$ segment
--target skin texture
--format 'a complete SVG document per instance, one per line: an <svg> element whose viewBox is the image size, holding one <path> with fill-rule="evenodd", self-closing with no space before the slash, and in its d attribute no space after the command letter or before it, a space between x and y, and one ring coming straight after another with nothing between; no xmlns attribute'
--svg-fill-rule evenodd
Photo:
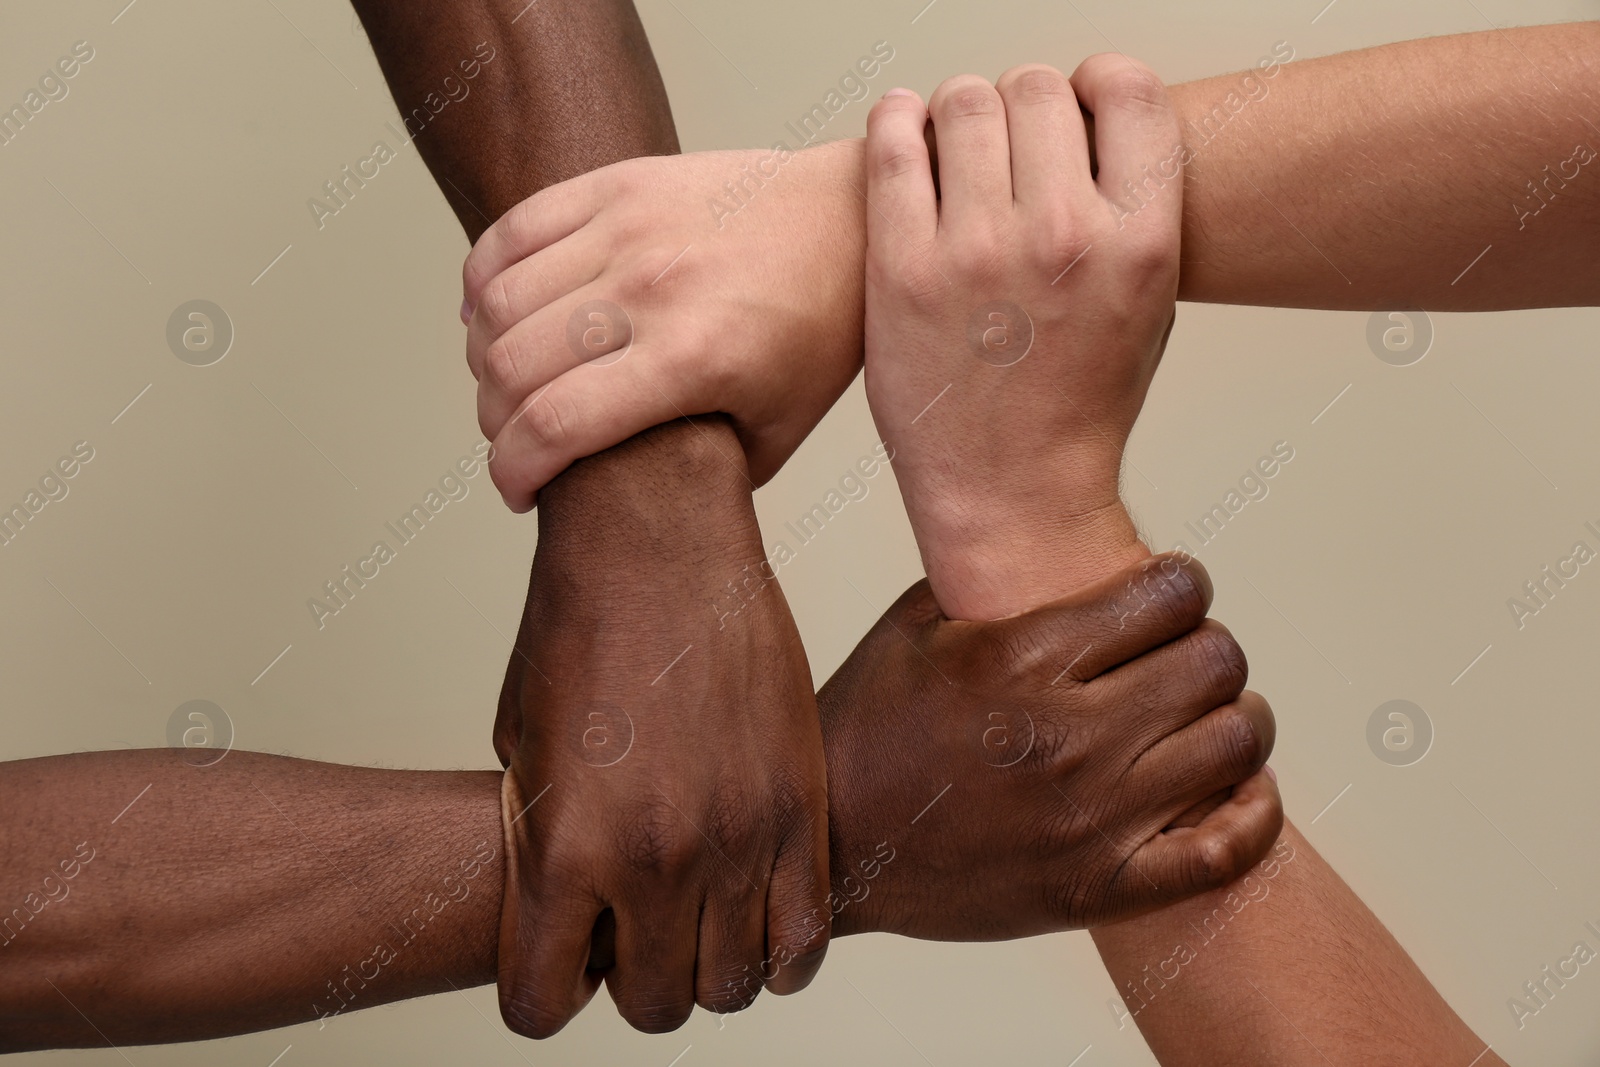
<svg viewBox="0 0 1600 1067"><path fill-rule="evenodd" d="M1500 1063L1442 999L1392 937L1292 826L1286 825L1271 857L1227 889L1092 932L1103 960L1162 1066ZM977 205L989 208L985 237L1007 231L1006 209L1027 217L1032 183L1079 183L1079 190L1057 189L1051 202L1082 205L1089 171L1083 146L1075 163L1048 158L1017 132L1054 107L1058 123L1076 118L1073 97L1095 115L1094 138L1102 181L1114 176L1125 149L1144 133L1156 136L1165 96L1154 78L1131 79L1126 66L1097 57L1081 65L1070 83L1037 70L1006 73L992 99L970 80L948 81L932 98L933 122L940 131L941 201L935 206L919 101L913 97L890 97L873 108L868 139L869 182L891 225L870 227L867 257L868 366L925 363L931 355L914 340L917 325L940 312L903 299L921 267L898 250L905 232L915 237L937 209L941 243L946 217ZM1020 399L992 386L983 405L954 408L969 423L921 443L937 476L902 478L902 490L915 523L922 494L990 492L990 454L1035 454L1055 434L1067 451L1089 438L1060 423L1060 405L1034 388ZM1043 355L1061 358L1080 342L1096 357L1124 362L1129 374L1088 377L1087 382L1142 398L1148 339L1170 322L1173 291L1134 283L1124 296L1123 344L1094 343L1094 321L1102 313L1090 287L1062 295L1056 321L1062 340L1045 333ZM1028 550L1033 541L1054 545L1052 522L1024 514L1003 527L1019 539L1008 565L974 602L971 587L930 574L934 594L994 610L1057 594L1066 577ZM953 283L940 291L959 307L965 282L977 276L1025 288L1038 263L997 256L988 240L959 244L960 223L953 223L949 246L934 252ZM917 533L925 554L946 562L942 574L958 578L973 572L949 560L966 550L966 540L936 521ZM1138 548L1116 523L1084 530L1080 558L1091 560ZM1177 266L1177 213L1151 220L1152 203L1138 220L1153 227L1145 253ZM1062 509L1085 488L1030 464L1036 496ZM870 395L879 424L914 397L881 389ZM966 125L941 118L964 95ZM1114 464L1099 491L1116 495ZM1030 236L1050 228L1038 220L1019 228ZM1028 80L1047 82L1052 92L1025 91ZM966 476L974 485L949 487Z"/></svg>
<svg viewBox="0 0 1600 1067"><path fill-rule="evenodd" d="M527 614L509 668L494 737L511 775L504 799L514 812L500 950L500 1005L506 1024L524 1036L551 1036L584 1006L603 978L625 1019L643 1031L679 1026L697 1001L710 1008L709 992L782 950L794 958L769 984L777 993L802 989L821 962L828 930L805 919L822 908L827 895L825 769L806 659L785 603L776 590L741 614L741 625L711 636L717 594L747 567L764 563L743 456L729 426L715 418L667 427L575 467L546 493ZM402 113L484 40L497 51L476 84L477 105L454 108L418 140L419 149L470 235L541 187L629 157L677 152L670 112L642 27L627 0L527 4L482 0L451 5L447 20L430 4L361 2L356 4ZM592 774L581 744L596 702L625 707L641 740L624 773ZM605 832L583 835L573 829L574 812L616 812ZM587 967L596 925L616 950L602 971ZM685 657L659 686L650 683L680 652ZM676 709L696 701L694 724L682 723ZM569 620L552 605L576 609Z"/></svg>
<svg viewBox="0 0 1600 1067"><path fill-rule="evenodd" d="M972 75L948 79L924 106L916 95L888 96L871 113L867 146L869 213L866 270L866 391L879 432L896 451L895 471L930 580L945 611L954 618L1001 618L1146 555L1117 493L1122 453L1171 329L1177 278L1181 187L1118 228L1108 203L1143 158L1175 140L1177 126L1152 74L1113 54L1088 58L1072 82L1050 67L1017 68L993 85ZM1050 589L1021 587L1012 576L1018 550L1069 562L1052 569ZM1097 116L1098 176L1092 178L1080 101ZM923 131L929 120L940 146L938 197Z"/></svg>
<svg viewBox="0 0 1600 1067"><path fill-rule="evenodd" d="M170 750L122 751L57 756L0 764L0 932L0 1052L196 1040L298 1023L397 1000L496 981L504 872L500 773L373 770L256 753ZM826 903L838 935L878 930L961 940L1006 938L1072 927L1222 884L1263 856L1278 827L1270 796L1217 813L1198 829L1161 832L1165 817L1205 790L1246 779L1271 747L1271 721L1238 720L1227 706L1202 713L1242 683L1242 653L1220 629L1202 624L1212 590L1197 562L1151 589L1150 607L1124 626L1126 591L1160 563L1125 572L1041 612L993 625L943 620L920 582L874 627L819 696L829 760L833 891ZM786 967L778 957L716 992L722 998L746 997ZM1035 741L1019 759L1018 708L1032 718ZM1131 702L1168 709L1164 720L1117 714ZM1089 642L1098 647L1063 676L1060 670ZM1152 881L1133 877L1128 852Z"/></svg>
<svg viewBox="0 0 1600 1067"><path fill-rule="evenodd" d="M1600 22L1446 36L1290 63L1290 47L1270 48L1251 70L1173 87L1170 95L1182 142L1151 149L1109 211L1116 225L1162 210L1182 165L1182 300L1332 309L1488 310L1594 304L1600 296L1592 249L1600 229L1600 188L1577 145L1600 152ZM861 141L848 141L796 153L764 184L747 176L772 173L771 150L647 161L601 172L536 200L544 226L522 228L475 250L466 270L466 296L473 301L525 257L550 279L536 287L508 278L494 324L517 355L480 381L484 433L497 443L498 485L512 500L523 501L570 461L682 412L729 412L759 481L771 476L852 376L862 354L860 285L832 299L786 300L795 291L838 294L838 274L861 263L868 215ZM577 367L559 332L581 293L601 290L628 309L638 337L651 343L649 367ZM532 396L559 417L559 433L501 438L496 418ZM667 293L648 282L683 249L696 285ZM745 204L732 218L706 206L732 180ZM705 337L738 337L743 343L708 351L692 342Z"/></svg>

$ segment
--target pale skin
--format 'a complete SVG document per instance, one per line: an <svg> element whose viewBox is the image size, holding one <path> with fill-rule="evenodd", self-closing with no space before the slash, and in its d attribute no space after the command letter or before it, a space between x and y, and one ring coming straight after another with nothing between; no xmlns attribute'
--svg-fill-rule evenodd
<svg viewBox="0 0 1600 1067"><path fill-rule="evenodd" d="M1468 33L1284 63L1266 46L1261 67L1171 88L1179 136L1191 150L1183 167L1181 300L1314 308L1476 310L1588 305L1600 300L1600 275L1591 251L1600 228L1600 184L1579 145L1599 151L1600 22ZM491 228L466 262L466 299L491 311L469 338L468 358L479 378L480 425L496 445L495 480L515 507L528 506L542 483L574 459L683 412L724 411L731 415L758 483L772 475L853 377L861 356L860 266L868 213L860 140L797 151L778 167L769 148L630 163L551 190ZM597 295L628 308L644 358L578 368L562 334L571 307ZM707 200L729 182L744 183L748 205L731 218L707 209ZM1164 143L1133 168L1149 203L1163 200L1139 168L1161 173L1174 148ZM1140 203L1124 190L1115 219ZM664 278L650 282L688 246L693 246Z"/></svg>
<svg viewBox="0 0 1600 1067"><path fill-rule="evenodd" d="M1145 554L1125 516L1072 526L1080 566L1039 565L1031 546L1060 544L1059 514L1074 514L1081 501L1116 501L1116 465L1101 454L1126 426L1108 419L1109 435L1082 425L1082 403L1131 419L1164 341L1177 287L1180 208L1154 200L1136 218L1141 229L1110 245L1098 273L1086 272L1047 293L1037 282L1041 244L1091 241L1104 218L1100 199L1126 166L1160 143L1176 121L1153 84L1132 91L1096 56L1068 80L1044 67L1010 71L991 89L978 78L947 80L925 108L913 94L891 94L872 111L867 144L868 190L882 217L869 217L866 275L866 367L874 419L896 431L897 473L935 594L948 610L981 619L1021 609L1094 576L1101 562ZM1450 1008L1390 934L1295 828L1286 824L1273 856L1230 888L1092 932L1106 967L1163 1067L1347 1063L1468 1065L1502 1063ZM999 293L1023 294L1035 327L1026 359L998 368L977 359L958 325L976 300ZM912 423L930 377L956 379L941 427ZM973 538L960 517L971 510L982 516L981 530L1014 539L995 566L996 541ZM922 127L929 115L938 137L941 197L937 201ZM1093 115L1099 174L1091 180L1078 102ZM1045 150L1031 133L1048 125L1062 131L1076 158ZM1076 402L1038 385L1050 373L1079 382ZM1109 324L1099 289L1106 284L1130 287ZM1008 486L1019 470L1029 478L1028 492ZM1129 407L1094 392L1121 389Z"/></svg>
<svg viewBox="0 0 1600 1067"><path fill-rule="evenodd" d="M997 940L1074 927L1225 885L1267 851L1280 823L1276 794L1256 772L1272 746L1272 723L1239 714L1243 653L1204 619L1211 588L1200 565L1152 561L1032 614L990 625L943 620L922 582L896 603L818 695L829 768L830 849L835 881L827 902L836 935L881 929L929 939ZM500 772L375 770L251 752L166 749L72 754L0 763L0 1052L196 1040L314 1021L392 1001L496 981L506 859ZM1041 740L1027 758L998 771L981 740L996 714L1011 715L1028 707ZM713 991L720 1001L744 1002L793 960L779 957ZM1196 825L1162 829L1210 792L1238 784L1240 796ZM1150 608L1122 626L1116 609L1126 587L1157 573ZM1134 694L1154 710L1138 719L1115 717ZM947 801L911 825L941 788ZM1067 677L1058 665L1093 644Z"/></svg>

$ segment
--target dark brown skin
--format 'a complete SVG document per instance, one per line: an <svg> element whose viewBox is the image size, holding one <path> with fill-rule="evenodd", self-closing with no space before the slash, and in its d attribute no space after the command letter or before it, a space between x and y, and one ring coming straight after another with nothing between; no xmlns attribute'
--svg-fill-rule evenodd
<svg viewBox="0 0 1600 1067"><path fill-rule="evenodd" d="M725 585L764 560L742 449L725 419L668 425L574 466L543 493L529 604L502 696L496 748L513 775L506 799L519 811L548 787L550 792L514 823L500 950L500 1005L507 1026L530 1037L551 1036L588 1002L603 976L623 1016L637 1028L655 1033L680 1026L694 1006L742 1008L710 994L781 952L794 958L767 986L782 994L804 988L821 962L829 931L809 918L824 910L828 881L825 765L804 652L784 600L775 585L720 632L716 602ZM465 101L444 110L415 142L471 238L517 202L550 184L631 157L678 152L670 110L643 28L628 0L469 0L448 5L359 0L355 4L403 114L486 40L495 50ZM626 708L639 741L625 763L600 774L582 758L594 702ZM604 915L600 929L617 951L604 972L588 968L591 933ZM687 648L665 679L651 681Z"/></svg>
<svg viewBox="0 0 1600 1067"><path fill-rule="evenodd" d="M829 762L832 867L837 915L835 934L880 930L937 940L1002 940L1126 919L1232 881L1269 847L1282 820L1278 797L1258 781L1216 797L1259 771L1272 747L1276 724L1264 699L1245 690L1245 655L1225 628L1205 618L1213 591L1199 561L1168 556L1145 560L1033 613L993 623L957 622L943 617L925 580L892 606L818 695Z"/></svg>
<svg viewBox="0 0 1600 1067"><path fill-rule="evenodd" d="M830 776L834 933L885 931L958 940L1014 938L1140 911L1227 881L1263 856L1278 831L1280 814L1271 797L1235 798L1190 831L1159 828L1198 795L1249 776L1270 750L1274 726L1266 707L1226 702L1243 682L1243 654L1220 626L1202 623L1211 587L1196 563L1171 582L1148 581L1158 557L1031 614L998 623L951 622L938 616L925 582L912 587L864 639L820 695ZM175 750L61 755L0 764L0 906L39 909L0 935L0 1052L196 1040L260 1030L495 980L504 870L498 773L374 770L241 751L199 768ZM711 992L718 1003L738 1003L787 967L781 954ZM1034 720L1035 745L1020 750L1017 710ZM1129 587L1150 590L1146 609L1130 616ZM94 857L62 877L80 842ZM1097 649L1064 674L1061 670L1091 641Z"/></svg>

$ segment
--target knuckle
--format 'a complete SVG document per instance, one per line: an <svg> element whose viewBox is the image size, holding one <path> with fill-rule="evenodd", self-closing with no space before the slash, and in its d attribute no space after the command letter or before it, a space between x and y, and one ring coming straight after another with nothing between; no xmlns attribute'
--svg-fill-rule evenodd
<svg viewBox="0 0 1600 1067"><path fill-rule="evenodd" d="M543 998L519 995L501 1001L501 1016L507 1027L521 1036L542 1040L553 1036L563 1028L572 1016L572 1012L560 1006L555 1002L547 1002Z"/></svg>
<svg viewBox="0 0 1600 1067"><path fill-rule="evenodd" d="M876 138L869 142L871 157L869 163L880 176L891 180L928 167L928 156L924 147L910 141L885 135L882 139Z"/></svg>
<svg viewBox="0 0 1600 1067"><path fill-rule="evenodd" d="M1232 836L1219 833L1203 833L1192 852L1192 884L1207 890L1219 889L1234 881L1243 869L1244 854L1240 843Z"/></svg>
<svg viewBox="0 0 1600 1067"><path fill-rule="evenodd" d="M517 341L510 334L502 334L485 349L482 382L493 388L506 393L512 392L521 380L523 364Z"/></svg>
<svg viewBox="0 0 1600 1067"><path fill-rule="evenodd" d="M502 272L488 281L483 290L477 308L491 334L499 336L516 323L513 296L506 272Z"/></svg>
<svg viewBox="0 0 1600 1067"><path fill-rule="evenodd" d="M933 108L936 114L948 120L988 117L997 114L1003 106L999 94L987 80L978 75L956 75L945 80L935 93Z"/></svg>
<svg viewBox="0 0 1600 1067"><path fill-rule="evenodd" d="M685 1023L691 1014L693 1003L692 999L666 994L655 994L636 998L630 998L618 1005L619 1011L632 1027L641 1032L651 1034L661 1034L675 1031Z"/></svg>
<svg viewBox="0 0 1600 1067"><path fill-rule="evenodd" d="M1071 85L1059 70L1044 64L1029 64L1009 69L996 86L1008 105L1016 104L1024 105L1076 101Z"/></svg>
<svg viewBox="0 0 1600 1067"><path fill-rule="evenodd" d="M1143 228L1130 235L1122 250L1121 259L1131 291L1142 296L1159 294L1176 287L1179 274L1179 233L1174 225Z"/></svg>
<svg viewBox="0 0 1600 1067"><path fill-rule="evenodd" d="M1205 619L1200 626L1184 639L1194 680L1206 693L1215 694L1217 699L1224 701L1231 700L1242 692L1248 678L1248 661L1242 648L1226 628L1215 620Z"/></svg>
<svg viewBox="0 0 1600 1067"><path fill-rule="evenodd" d="M536 446L549 450L558 451L565 447L571 437L574 425L574 415L567 407L566 402L549 396L539 396L526 406L521 419L528 436Z"/></svg>
<svg viewBox="0 0 1600 1067"><path fill-rule="evenodd" d="M1165 84L1148 67L1131 59L1106 66L1099 76L1107 99L1123 108L1165 113L1170 109Z"/></svg>

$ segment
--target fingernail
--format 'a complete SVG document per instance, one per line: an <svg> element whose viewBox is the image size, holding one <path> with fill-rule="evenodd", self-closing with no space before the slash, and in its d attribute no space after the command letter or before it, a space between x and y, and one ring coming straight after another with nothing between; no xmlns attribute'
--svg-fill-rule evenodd
<svg viewBox="0 0 1600 1067"><path fill-rule="evenodd" d="M885 98L901 96L910 97L915 97L917 94L911 90L897 87L889 90L884 95Z"/></svg>
<svg viewBox="0 0 1600 1067"><path fill-rule="evenodd" d="M473 308L468 300L463 299L460 310L460 316L464 325L469 324L472 314Z"/></svg>
<svg viewBox="0 0 1600 1067"><path fill-rule="evenodd" d="M1264 770L1267 776L1275 783L1278 781L1278 777L1275 771L1268 765L1264 765Z"/></svg>

